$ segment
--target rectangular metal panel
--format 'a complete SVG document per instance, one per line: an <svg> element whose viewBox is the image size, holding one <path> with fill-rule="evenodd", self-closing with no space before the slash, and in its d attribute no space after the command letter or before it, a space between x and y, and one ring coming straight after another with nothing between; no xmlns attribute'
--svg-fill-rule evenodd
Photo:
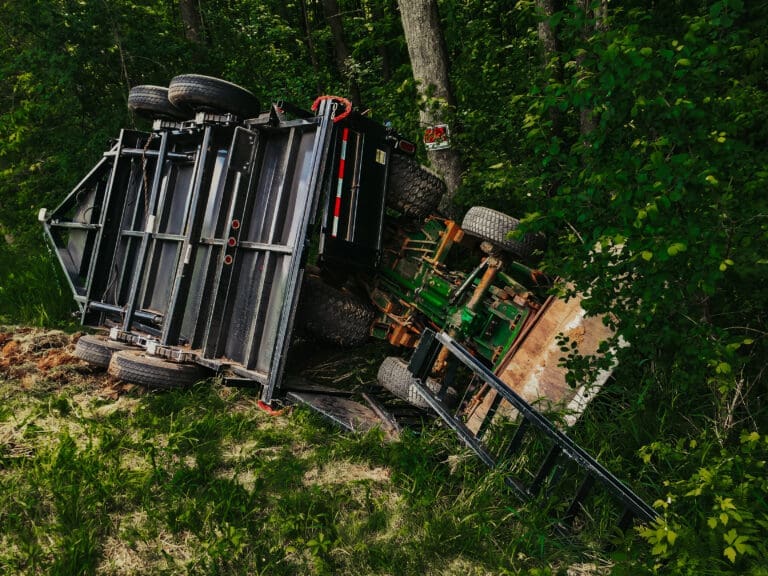
<svg viewBox="0 0 768 576"><path fill-rule="evenodd" d="M286 133L274 135L263 140L264 151L258 179L254 188L255 196L251 211L243 222L244 241L261 244L263 248L238 247L236 257L240 271L238 281L229 288L234 299L230 320L231 330L227 332L224 354L249 369L266 374L271 370L275 344L277 340L292 262L298 256L296 248L303 249L303 238L299 238L303 209L309 199L309 187L316 133L304 126Z"/></svg>

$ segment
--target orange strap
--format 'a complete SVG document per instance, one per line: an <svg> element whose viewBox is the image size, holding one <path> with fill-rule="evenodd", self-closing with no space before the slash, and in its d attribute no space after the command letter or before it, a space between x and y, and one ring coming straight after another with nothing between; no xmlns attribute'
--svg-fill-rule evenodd
<svg viewBox="0 0 768 576"><path fill-rule="evenodd" d="M321 101L326 100L330 100L338 102L344 105L345 111L340 114L337 114L333 119L333 123L339 122L351 114L353 106L349 99L332 95L324 95L316 98L311 107L312 112L316 111Z"/></svg>

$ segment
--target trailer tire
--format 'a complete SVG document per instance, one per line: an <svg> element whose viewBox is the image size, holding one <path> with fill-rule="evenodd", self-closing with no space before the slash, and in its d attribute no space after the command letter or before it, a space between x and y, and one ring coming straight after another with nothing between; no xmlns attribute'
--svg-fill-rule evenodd
<svg viewBox="0 0 768 576"><path fill-rule="evenodd" d="M103 368L107 368L114 353L117 352L132 349L129 345L119 342L111 340L104 336L96 335L84 335L78 339L75 346L74 355L78 358L96 366Z"/></svg>
<svg viewBox="0 0 768 576"><path fill-rule="evenodd" d="M416 380L408 369L408 363L400 357L389 356L384 359L380 366L377 376L377 382L395 396L418 408L427 409L429 405L419 392L417 388ZM456 391L449 387L446 393L445 403L450 406L456 405L458 397ZM426 382L427 388L435 394L439 393L441 385L438 381L429 377Z"/></svg>
<svg viewBox="0 0 768 576"><path fill-rule="evenodd" d="M400 154L391 154L390 161L389 183L387 194L387 206L396 210L405 216L420 219L424 218L435 211L441 198L446 192L446 185L436 174L407 156Z"/></svg>
<svg viewBox="0 0 768 576"><path fill-rule="evenodd" d="M500 212L484 207L476 206L469 209L464 218L461 226L465 233L491 243L498 248L508 251L523 259L530 259L534 252L543 248L544 242L543 236L539 234L527 234L519 238L508 238L508 233L515 230L519 227L519 220Z"/></svg>
<svg viewBox="0 0 768 576"><path fill-rule="evenodd" d="M170 102L168 97L169 89L165 87L150 85L140 85L132 88L129 93L128 98L128 107L130 111L140 116L151 119L183 120L191 117L191 112Z"/></svg>
<svg viewBox="0 0 768 576"><path fill-rule="evenodd" d="M257 115L259 111L259 101L251 92L240 86L221 79L195 74L185 74L174 77L169 84L168 97L171 103L178 107L189 108L196 111L206 111L230 113L243 118L249 118Z"/></svg>
<svg viewBox="0 0 768 576"><path fill-rule="evenodd" d="M143 351L121 351L114 354L109 365L109 374L128 383L139 384L154 389L170 389L185 388L206 377L206 371L201 367L195 364L173 362L156 357L146 355Z"/></svg>
<svg viewBox="0 0 768 576"><path fill-rule="evenodd" d="M352 347L360 345L368 339L374 315L373 310L369 304L352 292L344 288L337 288L326 283L317 276L310 275L305 277L302 289L300 302L297 314L299 323L303 325L308 334L320 341L343 347Z"/></svg>

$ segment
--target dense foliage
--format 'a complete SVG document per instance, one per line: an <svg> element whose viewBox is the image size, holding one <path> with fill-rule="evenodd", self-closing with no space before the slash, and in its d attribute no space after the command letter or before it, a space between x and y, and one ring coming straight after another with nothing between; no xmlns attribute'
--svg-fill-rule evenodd
<svg viewBox="0 0 768 576"><path fill-rule="evenodd" d="M622 347L614 394L622 399L604 417L620 420L610 445L593 445L640 475L664 512L664 523L640 534L648 543L647 568L693 574L728 572L764 573L768 520L765 475L767 444L765 359L768 355L768 195L768 4L735 0L648 2L632 0L599 12L573 0L549 3L554 9L546 15L541 1L439 1L457 104L451 130L467 171L458 198L465 207L479 203L527 218L525 223L548 234L549 244L542 266L572 281L593 313L607 313L628 346ZM196 72L224 77L250 88L265 101L287 99L306 107L319 92L347 94L354 87L378 120L389 120L415 139L419 136L415 91L395 1L338 0L350 57L339 67L325 9L333 2L224 0L200 1L201 37L187 39L177 3L154 0L0 2L0 231L0 315L24 322L61 321L69 298L43 245L34 214L40 206L53 207L84 174L118 127L135 122L124 109L128 87L143 83L164 84L177 73ZM549 25L557 40L555 53L545 53L540 42L541 24ZM575 377L593 367L590 359L570 358Z"/></svg>
<svg viewBox="0 0 768 576"><path fill-rule="evenodd" d="M768 133L767 87L768 46L760 33L768 19L768 7L748 10L740 1L695 4L677 3L657 12L629 3L598 24L577 10L554 14L563 47L553 75L531 92L524 124L531 147L542 167L528 188L538 201L534 220L555 238L553 267L587 294L586 305L593 311L611 313L619 332L631 345L620 354L626 370L621 372L636 390L637 411L649 420L644 456L649 464L659 458L674 471L664 495L665 524L643 534L653 546L653 553L684 574L759 565L766 556L765 412L766 298L760 287L768 280L766 264ZM593 129L585 130L583 113L591 115ZM560 125L552 125L553 111L560 115Z"/></svg>

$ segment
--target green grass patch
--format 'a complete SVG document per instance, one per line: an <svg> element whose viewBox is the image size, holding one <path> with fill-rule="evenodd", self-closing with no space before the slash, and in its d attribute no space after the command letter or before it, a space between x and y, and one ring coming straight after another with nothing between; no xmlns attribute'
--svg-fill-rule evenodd
<svg viewBox="0 0 768 576"><path fill-rule="evenodd" d="M403 433L399 441L389 443L378 429L359 435L345 434L302 406L275 418L259 410L255 392L222 387L211 380L190 389L148 394L137 389L117 396L109 394L105 377L86 368L66 365L38 372L31 361L11 370L0 385L0 574L135 574L404 575L566 573L566 568L588 553L604 555L599 548L555 538L551 523L536 505L521 507L505 486L501 472L489 472L446 430L436 425ZM371 378L363 371L351 380Z"/></svg>

